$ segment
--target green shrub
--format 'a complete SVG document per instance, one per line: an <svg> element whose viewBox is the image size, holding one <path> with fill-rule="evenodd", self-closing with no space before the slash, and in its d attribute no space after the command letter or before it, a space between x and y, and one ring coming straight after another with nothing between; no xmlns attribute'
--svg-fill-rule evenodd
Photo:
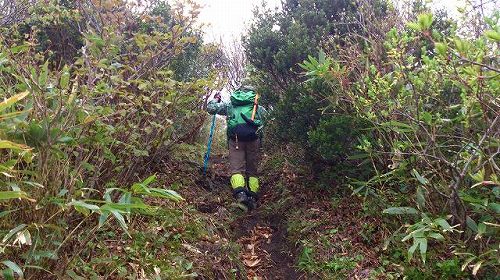
<svg viewBox="0 0 500 280"><path fill-rule="evenodd" d="M118 231L117 238L126 238L131 235L129 225L137 216L155 214L155 204L166 199L174 206L183 199L176 192L162 186L154 186L155 176L149 176L152 171L152 162L169 161L170 150L182 143L193 143L206 115L200 109L203 95L214 86L212 74L201 72L182 81L175 79L177 71L184 74L187 70L176 64L187 49L200 48L191 26L196 19L180 10L169 10L175 23L161 21L147 9L139 13L132 12L125 1L102 1L98 6L84 6L59 5L57 1L38 1L30 10L30 15L0 32L0 99L5 100L0 106L0 203L3 209L0 216L1 256L5 275L23 274L27 278L67 277L73 270L74 260L92 244L98 231ZM137 22L154 22L155 28L144 30L137 27ZM63 36L74 44L70 46L57 36Z"/></svg>
<svg viewBox="0 0 500 280"><path fill-rule="evenodd" d="M368 132L368 125L361 120L355 117L347 115L342 115L338 116L323 116L318 126L309 133L309 143L324 160L329 161L340 161L345 160L348 156L352 156L356 151L356 147L360 138Z"/></svg>

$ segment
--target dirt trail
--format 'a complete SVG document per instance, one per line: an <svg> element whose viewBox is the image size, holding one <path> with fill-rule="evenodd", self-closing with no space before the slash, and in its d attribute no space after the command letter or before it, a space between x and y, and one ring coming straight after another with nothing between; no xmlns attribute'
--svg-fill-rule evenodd
<svg viewBox="0 0 500 280"><path fill-rule="evenodd" d="M286 229L283 223L283 217L278 214L268 214L261 210L257 210L252 213L239 217L232 223L231 227L234 237L234 241L241 245L240 259L247 268L247 279L300 279L299 274L295 267L295 259L291 248L286 239Z"/></svg>
<svg viewBox="0 0 500 280"><path fill-rule="evenodd" d="M231 233L230 239L239 245L240 249L240 260L245 267L247 279L267 279L285 279L289 280L302 279L301 274L295 267L296 261L294 254L294 248L288 243L287 238L286 222L283 215L270 211L264 206L273 204L275 197L269 195L273 190L271 185L267 186L264 181L263 188L263 192L259 204L259 208L251 212L244 214L234 214L235 218L229 226ZM215 157L212 162L218 172L214 173L206 186L212 191L228 188L229 180L226 173L227 167L223 158L219 157ZM227 204L225 207L231 207Z"/></svg>

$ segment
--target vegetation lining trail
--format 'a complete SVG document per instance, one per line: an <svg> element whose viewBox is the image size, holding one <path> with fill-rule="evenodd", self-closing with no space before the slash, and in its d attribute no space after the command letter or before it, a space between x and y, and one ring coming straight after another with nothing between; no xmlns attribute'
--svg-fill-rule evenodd
<svg viewBox="0 0 500 280"><path fill-rule="evenodd" d="M0 274L6 279L243 279L248 276L279 277L295 266L309 279L410 279L414 280L455 279L498 279L500 237L500 70L499 66L500 18L497 1L467 0L458 19L436 10L435 1L347 0L283 0L281 9L257 9L240 47L229 49L222 44L203 42L205 27L198 24L202 7L193 0L130 1L126 0L0 0ZM210 192L194 182L202 156L201 132L206 122L209 100L215 92L229 91L248 78L262 96L261 105L271 110L263 142L269 158L266 169L268 196L259 210L245 219L227 210L232 201L227 174L214 174ZM288 242L298 247L296 254L287 259ZM232 186L237 189L245 185L242 173ZM257 193L258 180L248 180L252 192ZM219 147L226 153L225 136L220 137ZM241 201L254 202L238 191Z"/></svg>

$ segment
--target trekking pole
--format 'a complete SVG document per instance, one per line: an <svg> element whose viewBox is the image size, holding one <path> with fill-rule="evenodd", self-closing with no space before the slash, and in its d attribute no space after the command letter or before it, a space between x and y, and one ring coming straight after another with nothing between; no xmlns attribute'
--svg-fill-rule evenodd
<svg viewBox="0 0 500 280"><path fill-rule="evenodd" d="M255 116L257 111L258 104L259 94L256 94L255 96L253 110L251 118L252 121L255 120Z"/></svg>
<svg viewBox="0 0 500 280"><path fill-rule="evenodd" d="M203 174L205 176L207 171L208 165L209 160L210 156L212 141L215 128L216 120L216 115L213 115L212 122L211 126L210 133L207 145L207 152L206 152L204 157Z"/></svg>

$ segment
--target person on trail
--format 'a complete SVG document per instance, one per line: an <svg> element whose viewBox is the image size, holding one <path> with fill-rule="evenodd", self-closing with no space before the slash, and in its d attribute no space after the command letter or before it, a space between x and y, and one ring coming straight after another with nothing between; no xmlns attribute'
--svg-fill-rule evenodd
<svg viewBox="0 0 500 280"><path fill-rule="evenodd" d="M263 123L266 112L262 107L258 106L258 100L259 96L252 85L247 82L243 82L242 86L231 94L229 103L221 102L220 94L215 95L213 100L208 103L207 108L208 113L213 114L225 115L227 120L227 132L229 152L229 158L231 177L230 181L234 197L240 205L244 205L249 210L255 209L257 203L259 190L258 167L260 159L260 153Z"/></svg>

